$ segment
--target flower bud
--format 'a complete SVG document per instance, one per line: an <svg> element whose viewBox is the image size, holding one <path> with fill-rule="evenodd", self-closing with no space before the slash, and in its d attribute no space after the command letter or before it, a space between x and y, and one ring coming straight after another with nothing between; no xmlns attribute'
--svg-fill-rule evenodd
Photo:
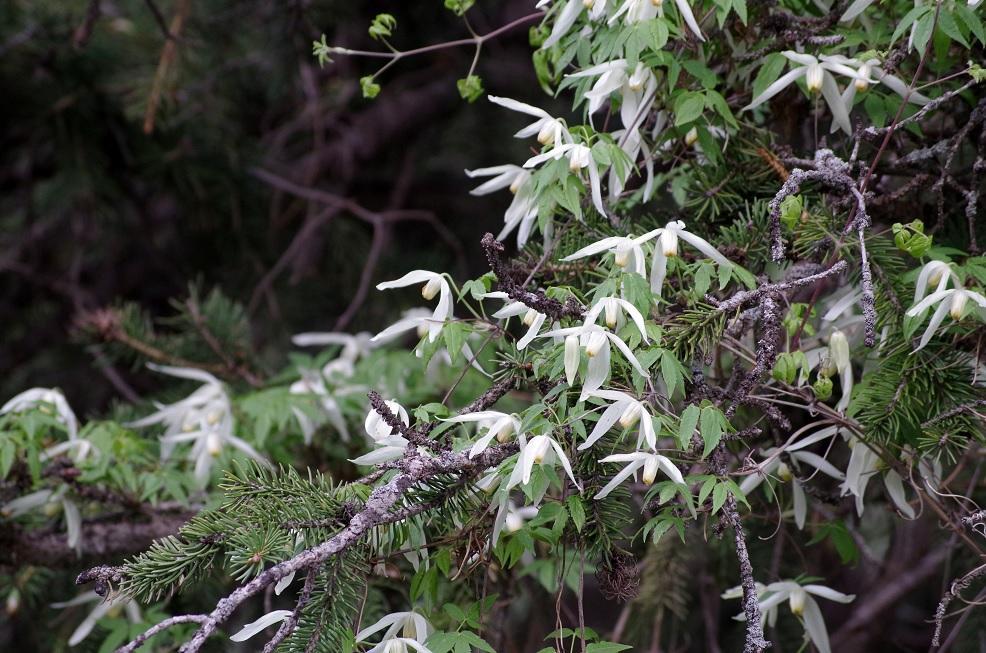
<svg viewBox="0 0 986 653"><path fill-rule="evenodd" d="M566 377L567 382L570 386L574 384L575 379L579 366L581 358L581 349L578 336L574 335L568 335L565 340L565 347L564 358Z"/></svg>
<svg viewBox="0 0 986 653"><path fill-rule="evenodd" d="M651 0L651 4L656 7L660 8L663 4L663 0Z"/></svg>
<svg viewBox="0 0 986 653"><path fill-rule="evenodd" d="M528 327L532 326L534 322L538 315L538 313L534 308L528 309L523 318L523 323Z"/></svg>
<svg viewBox="0 0 986 653"><path fill-rule="evenodd" d="M516 195L520 188L530 175L526 170L522 172L517 174L509 187L509 191L513 194Z"/></svg>
<svg viewBox="0 0 986 653"><path fill-rule="evenodd" d="M968 294L963 288L958 288L952 295L950 314L953 319L957 321L961 319L963 313L968 299Z"/></svg>
<svg viewBox="0 0 986 653"><path fill-rule="evenodd" d="M601 331L594 331L590 333L586 347L586 352L587 356L592 357L596 356L601 351L603 347L607 345L607 340L605 332Z"/></svg>
<svg viewBox="0 0 986 653"><path fill-rule="evenodd" d="M659 466L657 456L651 456L646 459L643 468L642 480L647 485L652 485L656 477Z"/></svg>
<svg viewBox="0 0 986 653"><path fill-rule="evenodd" d="M820 64L816 63L808 66L806 77L808 91L811 93L816 93L821 90L823 83L823 76L824 72Z"/></svg>
<svg viewBox="0 0 986 653"><path fill-rule="evenodd" d="M206 418L206 423L211 426L218 424L222 416L222 411L214 408L207 413Z"/></svg>
<svg viewBox="0 0 986 653"><path fill-rule="evenodd" d="M782 481L786 482L790 482L794 477L794 476L789 466L785 463L781 462L778 467L778 476Z"/></svg>
<svg viewBox="0 0 986 653"><path fill-rule="evenodd" d="M829 356L835 368L840 372L847 369L851 365L848 340L845 334L841 330L836 330L831 333L829 341Z"/></svg>
<svg viewBox="0 0 986 653"><path fill-rule="evenodd" d="M869 78L872 72L873 66L868 63L864 63L859 69L859 78L855 79L854 85L857 92L865 92L869 86Z"/></svg>
<svg viewBox="0 0 986 653"><path fill-rule="evenodd" d="M428 281L423 287L421 292L424 299L429 300L433 299L439 292L442 286L442 280L440 276L435 276L428 280Z"/></svg>
<svg viewBox="0 0 986 653"><path fill-rule="evenodd" d="M594 6L595 2L595 0L583 0L583 4L584 8L589 9L590 9Z"/></svg>
<svg viewBox="0 0 986 653"><path fill-rule="evenodd" d="M628 78L627 83L628 88L632 91L639 91L644 85L646 78L647 69L643 67L643 62L639 62L633 74Z"/></svg>
<svg viewBox="0 0 986 653"><path fill-rule="evenodd" d="M642 411L642 406L640 402L634 401L625 409L619 420L620 425L625 429L630 427L640 419Z"/></svg>
<svg viewBox="0 0 986 653"><path fill-rule="evenodd" d="M818 399L825 400L832 396L834 382L829 378L820 376L813 385L813 388Z"/></svg>

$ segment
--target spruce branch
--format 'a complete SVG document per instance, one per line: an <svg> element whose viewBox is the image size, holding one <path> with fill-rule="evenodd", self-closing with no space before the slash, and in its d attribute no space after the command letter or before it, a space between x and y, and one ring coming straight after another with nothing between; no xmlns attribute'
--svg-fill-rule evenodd
<svg viewBox="0 0 986 653"><path fill-rule="evenodd" d="M412 455L402 461L401 470L387 483L373 490L362 509L353 516L348 525L325 541L269 568L219 601L215 609L207 615L183 615L165 620L153 628L155 633L177 624L193 622L202 624L193 637L180 648L180 653L196 653L241 604L291 573L319 567L329 559L362 542L373 528L397 522L408 517L406 512L392 510L398 502L414 485L440 475L452 475L470 478L498 464L516 452L516 446L508 445L493 446L471 459L464 455L445 451L434 457ZM133 653L149 636L148 631L137 640L117 649L117 653ZM99 569L94 569L79 577L82 583L104 578ZM125 583L128 572L125 568L112 571Z"/></svg>

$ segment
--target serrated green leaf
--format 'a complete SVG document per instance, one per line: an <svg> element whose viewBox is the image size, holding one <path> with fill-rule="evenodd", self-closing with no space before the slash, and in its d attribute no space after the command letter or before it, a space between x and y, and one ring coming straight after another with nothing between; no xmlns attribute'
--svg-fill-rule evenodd
<svg viewBox="0 0 986 653"><path fill-rule="evenodd" d="M676 438L679 449L684 450L689 447L691 440L700 418L701 410L698 406L693 404L687 407L682 413Z"/></svg>

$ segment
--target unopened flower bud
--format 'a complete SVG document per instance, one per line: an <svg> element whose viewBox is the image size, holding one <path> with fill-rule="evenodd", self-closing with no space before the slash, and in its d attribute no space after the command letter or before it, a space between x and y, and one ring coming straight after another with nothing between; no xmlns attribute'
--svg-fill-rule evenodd
<svg viewBox="0 0 986 653"><path fill-rule="evenodd" d="M544 436L540 436L540 438L535 438L536 442L532 441L530 446L534 446L533 459L535 463L541 463L547 454L550 444L548 438Z"/></svg>
<svg viewBox="0 0 986 653"><path fill-rule="evenodd" d="M538 315L538 313L534 308L528 309L523 318L523 323L528 327L532 326L534 322Z"/></svg>
<svg viewBox="0 0 986 653"><path fill-rule="evenodd" d="M516 196L516 194L525 180L526 174L522 173L517 175L509 187L509 191Z"/></svg>
<svg viewBox="0 0 986 653"><path fill-rule="evenodd" d="M639 91L643 86L646 79L646 75L647 69L644 69L643 62L639 62L633 74L627 79L627 87L632 91Z"/></svg>
<svg viewBox="0 0 986 653"><path fill-rule="evenodd" d="M808 66L806 77L808 91L811 93L816 93L821 90L823 83L823 76L824 72L821 65L816 63Z"/></svg>
<svg viewBox="0 0 986 653"><path fill-rule="evenodd" d="M789 466L785 463L781 462L778 467L778 475L781 480L785 482L791 481L794 477L794 476Z"/></svg>
<svg viewBox="0 0 986 653"><path fill-rule="evenodd" d="M587 356L592 357L596 356L601 351L603 347L607 345L607 339L605 333L602 331L593 331L589 336L586 346L586 352Z"/></svg>
<svg viewBox="0 0 986 653"><path fill-rule="evenodd" d="M437 276L432 278L422 287L422 295L427 301L432 299L440 292L442 285L442 281L441 277Z"/></svg>
<svg viewBox="0 0 986 653"><path fill-rule="evenodd" d="M964 289L958 288L952 295L950 314L953 319L957 321L961 319L963 313L968 299L968 294Z"/></svg>
<svg viewBox="0 0 986 653"><path fill-rule="evenodd" d="M573 385L579 366L581 358L581 349L578 336L574 335L568 335L565 340L565 344L564 361L565 365L566 379L569 385Z"/></svg>
<svg viewBox="0 0 986 653"><path fill-rule="evenodd" d="M586 167L589 165L591 158L591 152L590 148L584 145L577 145L569 151L569 169L574 172Z"/></svg>
<svg viewBox="0 0 986 653"><path fill-rule="evenodd" d="M850 353L848 340L845 334L841 330L836 330L831 333L829 341L829 356L832 363L837 371L841 372L850 366Z"/></svg>
<svg viewBox="0 0 986 653"><path fill-rule="evenodd" d="M642 406L640 402L632 402L624 411L619 420L620 425L625 429L630 427L640 419L642 411Z"/></svg>

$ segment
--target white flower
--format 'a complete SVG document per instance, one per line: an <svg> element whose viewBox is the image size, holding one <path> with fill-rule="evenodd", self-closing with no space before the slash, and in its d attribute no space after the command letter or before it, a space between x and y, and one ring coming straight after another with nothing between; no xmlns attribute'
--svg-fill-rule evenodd
<svg viewBox="0 0 986 653"><path fill-rule="evenodd" d="M952 269L951 264L937 260L932 260L923 266L916 283L913 303L917 304L924 298L927 291L928 286L935 286L935 292L945 290L950 279L956 287L961 287L961 280Z"/></svg>
<svg viewBox="0 0 986 653"><path fill-rule="evenodd" d="M137 603L128 598L105 598L100 596L93 590L66 602L52 603L51 607L60 609L92 602L99 603L75 630L67 642L70 647L78 645L91 633L100 619L109 616L115 616L120 610L124 610L130 623L136 624L142 622L142 617Z"/></svg>
<svg viewBox="0 0 986 653"><path fill-rule="evenodd" d="M585 325L593 324L601 314L605 314L605 324L611 329L619 331L625 323L624 313L630 316L640 333L644 343L648 343L643 316L630 302L616 297L603 297L597 301L593 307L585 315Z"/></svg>
<svg viewBox="0 0 986 653"><path fill-rule="evenodd" d="M63 484L55 490L49 489L39 490L12 500L0 507L0 518L6 519L17 517L33 510L41 509L47 517L55 517L60 513L64 516L68 546L80 554L80 546L82 522L80 511L73 498L68 492L68 486Z"/></svg>
<svg viewBox="0 0 986 653"><path fill-rule="evenodd" d="M459 423L478 422L492 419L492 423L488 428L487 433L474 444L469 453L471 459L486 449L495 437L500 444L508 441L511 436L520 431L521 421L516 415L493 411L479 411L442 420L446 422Z"/></svg>
<svg viewBox="0 0 986 653"><path fill-rule="evenodd" d="M370 636L386 628L381 643L397 638L408 639L421 645L434 630L434 629L424 616L414 610L406 612L397 612L388 614L372 625L358 632L355 638L357 642L363 642Z"/></svg>
<svg viewBox="0 0 986 653"><path fill-rule="evenodd" d="M577 172L583 169L588 169L591 194L594 206L600 214L605 216L606 212L602 200L601 185L598 166L591 153L591 149L584 144L566 143L555 147L544 153L534 156L524 163L525 168L534 167L550 159L558 160L563 156L567 156L569 163L569 169L573 172Z"/></svg>
<svg viewBox="0 0 986 653"><path fill-rule="evenodd" d="M592 20L597 20L606 13L608 0L568 0L557 16L551 34L543 44L541 48L549 48L560 40L572 27L584 8L588 9L589 15ZM551 0L541 0L537 3L536 8L542 8Z"/></svg>
<svg viewBox="0 0 986 653"><path fill-rule="evenodd" d="M484 299L489 298L502 299L508 302L504 307L492 314L493 318L502 319L514 316L523 316L522 321L528 327L528 331L517 343L517 348L522 351L537 335L547 318L546 315L526 306L521 302L510 300L506 293L499 291L482 294Z"/></svg>
<svg viewBox="0 0 986 653"><path fill-rule="evenodd" d="M0 415L4 414L21 412L30 409L37 409L50 414L54 407L54 419L65 426L70 442L77 442L78 430L78 420L61 391L56 389L40 388L33 388L18 394L4 404L0 409ZM81 447L89 445L86 443L77 445Z"/></svg>
<svg viewBox="0 0 986 653"><path fill-rule="evenodd" d="M542 464L553 466L559 461L569 477L581 492L581 486L575 478L569 461L558 442L546 435L537 435L528 442L521 435L521 451L513 471L508 481L506 488L508 490L522 483L526 485L530 481L534 464Z"/></svg>
<svg viewBox="0 0 986 653"><path fill-rule="evenodd" d="M537 117L538 120L517 132L514 137L525 138L536 134L538 142L544 145L552 144L556 148L565 143L572 143L572 138L564 122L560 119L552 116L542 109L511 99L492 96L488 96L490 101L509 109Z"/></svg>
<svg viewBox="0 0 986 653"><path fill-rule="evenodd" d="M230 637L230 641L241 642L250 638L274 624L282 622L290 617L294 613L290 610L276 610L264 615L255 621L245 625L242 629Z"/></svg>
<svg viewBox="0 0 986 653"><path fill-rule="evenodd" d="M505 214L505 226L496 239L502 241L513 229L518 228L517 247L524 247L536 221L538 209L533 193L532 172L519 166L508 164L464 172L470 177L498 175L470 191L470 195L485 195L503 188L509 188L514 197Z"/></svg>
<svg viewBox="0 0 986 653"><path fill-rule="evenodd" d="M853 81L864 80L868 83L873 82L845 63L845 58L822 55L817 58L811 55L787 51L781 54L800 67L794 68L773 83L749 105L743 108L743 111L751 109L767 101L800 77L805 76L810 94L821 92L832 113L834 122L847 133L851 135L852 131L847 109L832 73L836 73L850 77Z"/></svg>
<svg viewBox="0 0 986 653"><path fill-rule="evenodd" d="M680 472L670 459L656 453L638 451L627 454L617 454L605 457L599 461L600 463L611 462L628 462L629 464L622 470L605 486L593 498L600 499L605 497L616 487L632 474L634 475L638 469L643 468L642 480L646 484L651 486L656 478L656 474L659 469L672 479L676 484L684 484L684 480Z"/></svg>
<svg viewBox="0 0 986 653"><path fill-rule="evenodd" d="M632 75L627 75L627 60L619 59L594 66L567 76L573 77L600 76L590 91L585 93L585 97L588 101L588 108L590 115L599 110L614 92L619 92L622 97L621 110L621 120L626 129L634 129L643 100L655 90L658 83L650 68L645 67L643 61L638 63Z"/></svg>
<svg viewBox="0 0 986 653"><path fill-rule="evenodd" d="M681 220L668 222L665 227L650 232L644 236L652 237L656 235L660 237L660 242L654 249L650 278L652 291L660 297L667 271L667 260L678 256L678 244L679 238L687 242L720 265L730 267L734 265L720 253L709 243L700 237L685 230L685 223Z"/></svg>
<svg viewBox="0 0 986 653"><path fill-rule="evenodd" d="M578 335L580 346L585 348L586 354L589 358L587 372L583 380L583 390L579 401L584 401L590 393L600 388L610 372L611 364L610 344L614 344L639 373L646 376L646 372L627 345L615 334L598 325L592 324L587 324L580 327L573 327L554 330L544 333L540 337L548 337ZM569 373L569 354L566 350L566 372L567 376ZM566 349L570 341L566 340Z"/></svg>
<svg viewBox="0 0 986 653"><path fill-rule="evenodd" d="M656 448L656 434L653 423L653 417L650 404L619 391L598 390L587 394L597 397L614 402L601 414L595 426L585 442L578 447L580 451L589 448L604 435L618 422L622 428L627 429L640 421L637 449L644 441L652 449Z"/></svg>
<svg viewBox="0 0 986 653"><path fill-rule="evenodd" d="M194 477L202 488L208 482L212 462L221 455L225 445L229 444L265 465L270 465L253 447L233 434L233 422L231 402L222 384L215 376L199 369L163 366L148 364L151 369L177 377L201 381L205 384L185 399L170 405L155 404L159 411L126 425L130 427L141 427L159 423L166 424L165 434L160 438L162 459L169 458L176 445L183 442L194 442L186 460L194 461Z"/></svg>
<svg viewBox="0 0 986 653"><path fill-rule="evenodd" d="M836 329L830 334L828 353L830 364L839 372L842 389L842 396L836 407L838 411L844 413L849 403L851 392L854 382L853 371L851 363L849 343L845 333Z"/></svg>
<svg viewBox="0 0 986 653"><path fill-rule="evenodd" d="M295 335L291 341L297 346L330 345L342 345L342 349L337 358L327 363L322 370L322 374L328 379L337 382L352 376L355 371L355 364L359 358L366 356L376 345L368 332L362 332L354 335L342 332L312 332Z"/></svg>
<svg viewBox="0 0 986 653"><path fill-rule="evenodd" d="M857 512L861 516L864 509L864 496L867 484L872 475L876 474L881 462L879 455L864 442L854 436L849 440L852 451L846 473L846 477L841 489L842 495L854 494ZM900 475L892 469L887 469L884 478L885 487L895 505L906 517L911 518L915 516L914 510L907 501Z"/></svg>
<svg viewBox="0 0 986 653"><path fill-rule="evenodd" d="M764 586L758 584L759 603L763 619L772 625L776 622L777 606L787 599L792 612L802 620L806 632L811 641L820 653L831 653L827 630L819 607L812 595L843 603L849 603L855 599L855 595L847 595L820 585L801 585L793 581L780 581ZM743 594L734 588L722 594L722 598L740 598ZM745 622L745 615L741 613L734 618Z"/></svg>
<svg viewBox="0 0 986 653"><path fill-rule="evenodd" d="M322 377L317 370L300 370L302 378L291 385L289 390L290 394L307 394L317 396L320 407L325 419L338 431L343 441L350 442L350 434L341 410L336 400L328 390ZM310 444L315 430L323 421L316 424L311 417L298 408L293 406L292 410L301 427L305 445Z"/></svg>
<svg viewBox="0 0 986 653"><path fill-rule="evenodd" d="M640 237L635 238L631 235L624 237L620 236L608 237L580 249L561 260L569 261L603 252L613 252L616 265L627 271L635 272L641 276L646 276L646 263L641 244L654 237L656 230L647 233Z"/></svg>
<svg viewBox="0 0 986 653"><path fill-rule="evenodd" d="M959 287L934 292L907 311L906 315L913 317L920 314L933 304L940 302L939 306L933 314L917 348L912 353L919 351L926 346L948 313L954 321L959 321L962 317L969 299L971 299L982 308L986 308L986 297L976 292ZM951 298L948 302L943 300Z"/></svg>
<svg viewBox="0 0 986 653"><path fill-rule="evenodd" d="M452 317L452 293L448 282L443 275L433 272L422 270L415 270L394 281L384 282L377 285L377 289L381 290L407 286L424 282L422 289L422 296L428 300L432 299L439 294L439 301L432 315L428 330L430 342L434 342L440 333L445 322ZM376 341L397 333L417 327L422 321L416 318L413 323L405 319L399 322L373 337L372 341Z"/></svg>
<svg viewBox="0 0 986 653"><path fill-rule="evenodd" d="M608 24L613 25L621 15L626 14L625 24L630 25L651 20L659 16L663 17L663 0L627 0L610 19ZM690 31L701 41L705 40L689 5L685 0L675 0L676 5Z"/></svg>
<svg viewBox="0 0 986 653"><path fill-rule="evenodd" d="M373 440L378 442L390 437L395 434L394 428L385 422L383 417L375 410L371 409L365 419L364 426L367 433ZM409 416L406 410L395 400L385 401L386 406L396 415L405 426L409 425Z"/></svg>
<svg viewBox="0 0 986 653"><path fill-rule="evenodd" d="M768 463L759 467L757 473L749 475L740 485L741 492L746 495L762 483L767 476L776 472L782 482L794 481L792 488L795 523L799 529L803 529L807 512L806 496L800 480L795 476L777 453L777 446L761 450L761 454L770 458ZM796 442L784 449L794 464L804 463L833 478L844 480L845 476L829 462L817 454L802 449L818 442L833 437L838 431L837 425L818 430L811 435Z"/></svg>

